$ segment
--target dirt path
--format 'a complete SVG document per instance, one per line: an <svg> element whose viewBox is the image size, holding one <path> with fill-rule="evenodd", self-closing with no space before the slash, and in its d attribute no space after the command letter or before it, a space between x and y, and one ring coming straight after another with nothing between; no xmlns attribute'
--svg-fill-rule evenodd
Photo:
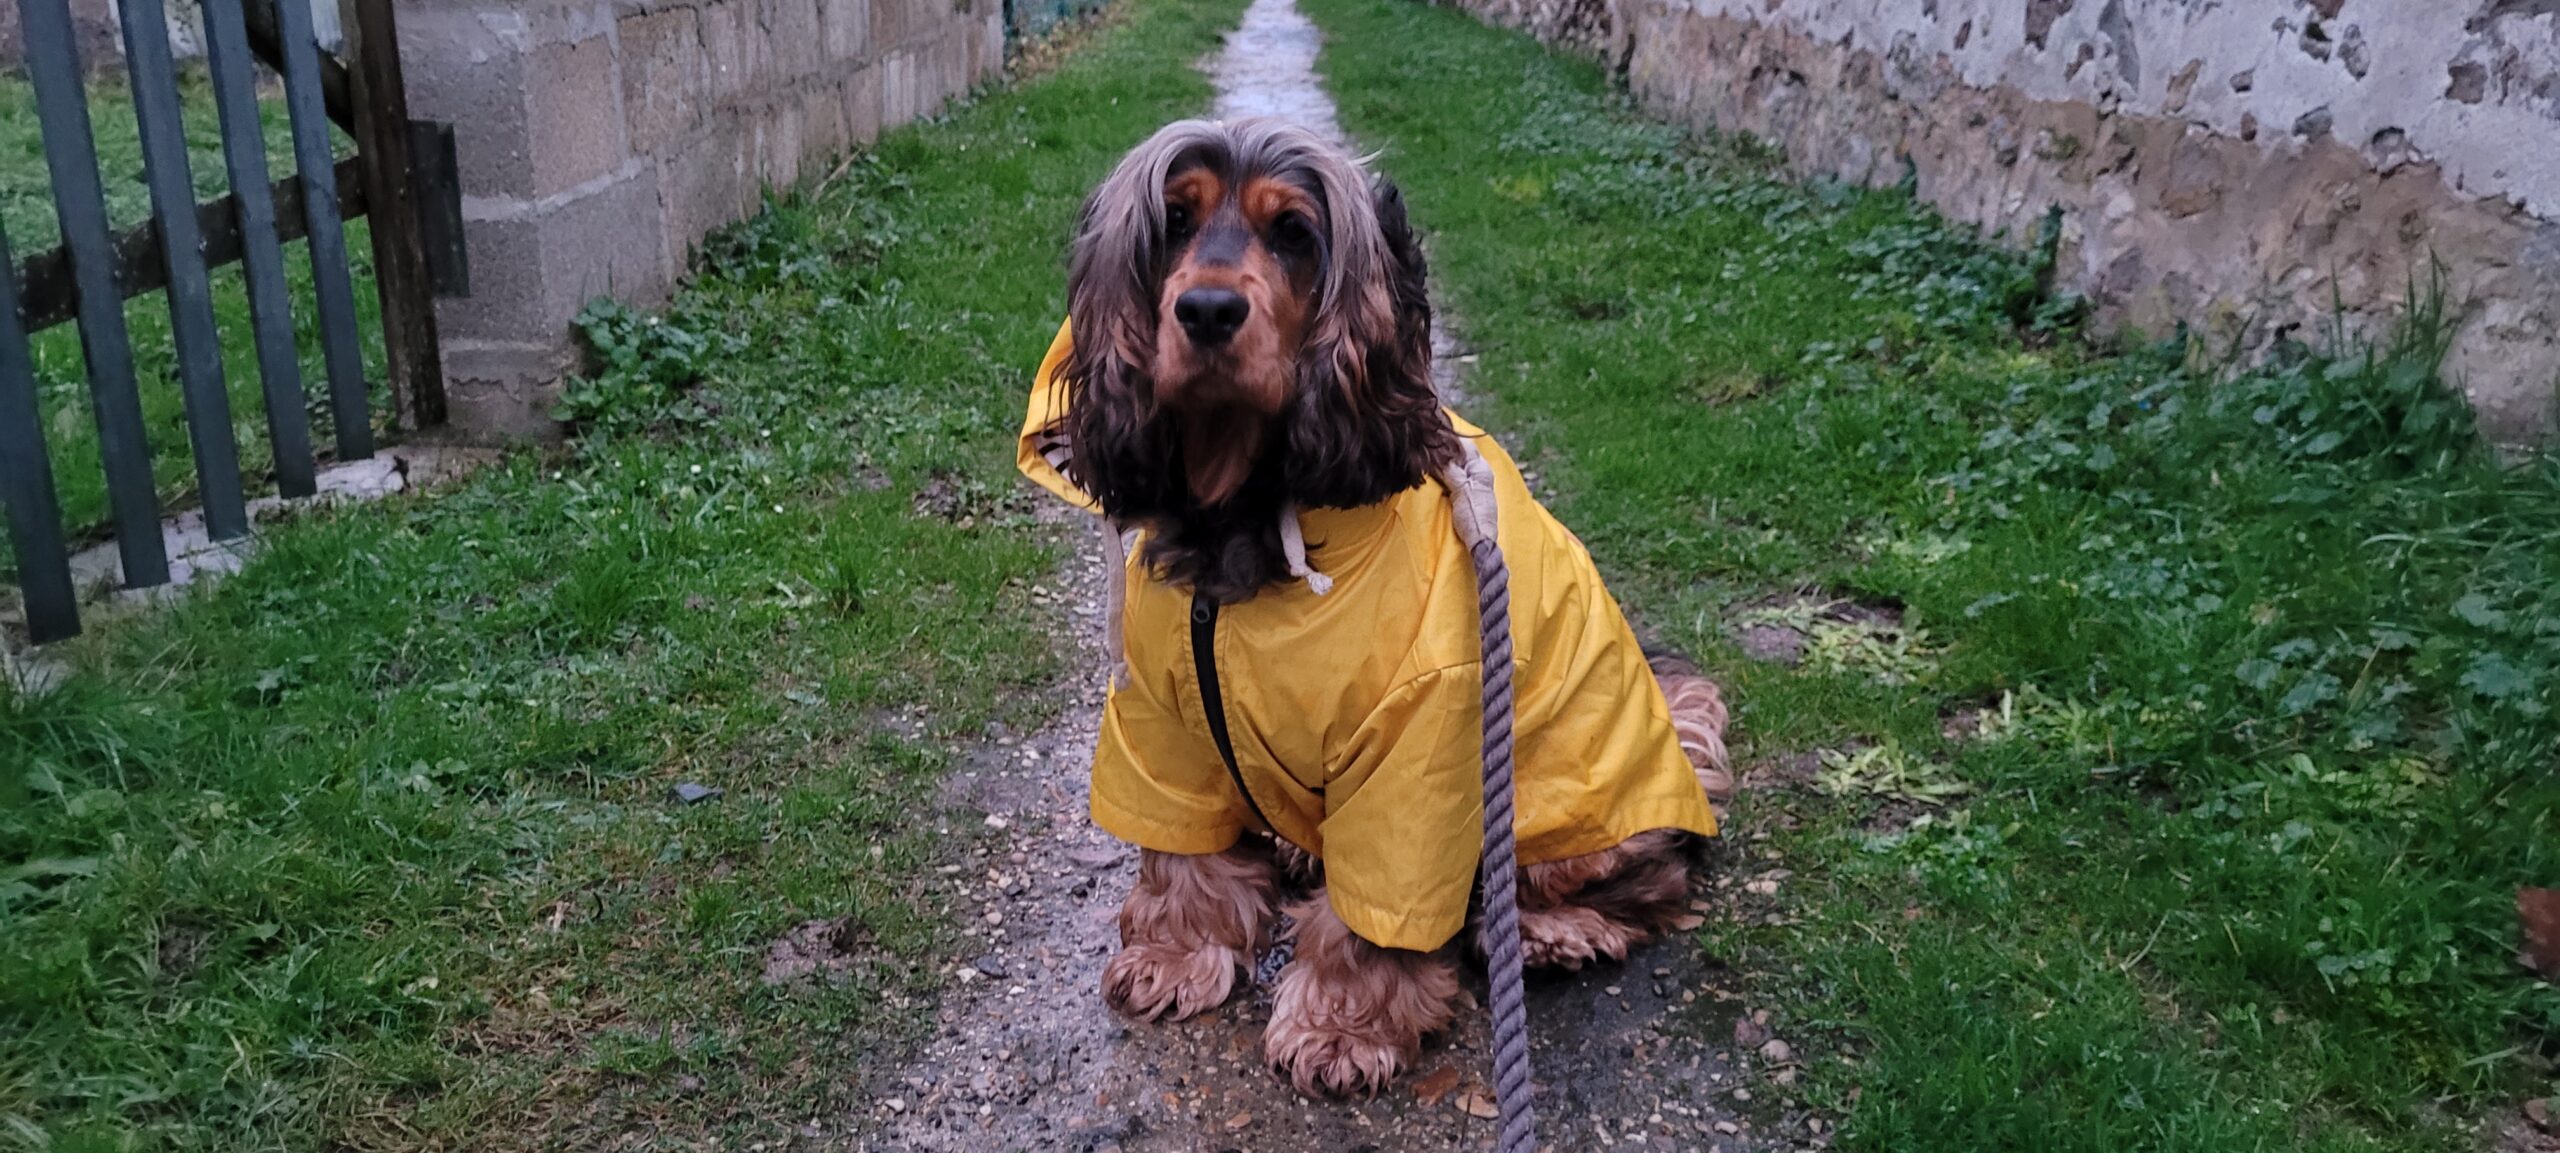
<svg viewBox="0 0 2560 1153"><path fill-rule="evenodd" d="M1086 780L1102 698L1098 654L1102 577L1096 548L1081 548L1048 589L1077 624L1084 667L1057 722L1026 737L997 736L948 782L945 801L996 832L985 851L952 871L953 912L983 952L953 972L935 1034L903 1070L886 1077L868 1118L853 1118L853 1149L892 1151L1127 1153L1329 1153L1464 1150L1490 1147L1493 1125L1462 1107L1482 1088L1488 1053L1483 1014L1470 1012L1453 1035L1435 1041L1406 1080L1372 1101L1339 1103L1305 1100L1261 1066L1259 1038L1270 1008L1267 984L1216 1012L1178 1025L1129 1025L1110 1014L1099 998L1099 974L1116 941L1115 912L1134 875L1135 853L1096 830L1085 813ZM1625 966L1531 984L1544 1139L1553 1149L1755 1149L1764 1147L1731 1051L1741 999L1698 950L1670 941L1647 949ZM1312 71L1321 35L1287 0L1255 0L1224 52L1206 63L1219 90L1218 115L1289 115L1339 138L1332 105ZM1456 375L1471 359L1443 340L1444 392L1463 397Z"/></svg>

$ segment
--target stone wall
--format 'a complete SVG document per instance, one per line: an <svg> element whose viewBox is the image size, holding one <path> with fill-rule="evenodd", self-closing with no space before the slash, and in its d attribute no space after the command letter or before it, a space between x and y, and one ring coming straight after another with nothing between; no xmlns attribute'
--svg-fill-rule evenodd
<svg viewBox="0 0 2560 1153"><path fill-rule="evenodd" d="M643 307L665 301L705 233L756 212L763 191L821 177L835 157L873 140L884 129L935 111L1001 69L1003 51L1000 0L403 0L400 37L413 116L455 123L473 293L437 305L451 419L467 435L548 436L559 382L576 364L570 322L589 300L605 294Z"/></svg>
<svg viewBox="0 0 2560 1153"><path fill-rule="evenodd" d="M2560 0L1462 0L1479 14L1603 56L1649 109L1696 126L1757 137L1782 150L1795 171L1885 186L1915 170L1920 195L1952 217L2021 239L2052 204L2064 208L2063 271L2099 304L2101 321L2163 332L2182 321L2223 346L2259 351L2288 336L2318 338L2341 306L2350 332L2368 336L2391 322L2434 260L2443 263L2458 329L2449 367L2493 434L2513 442L2549 436L2560 373Z"/></svg>

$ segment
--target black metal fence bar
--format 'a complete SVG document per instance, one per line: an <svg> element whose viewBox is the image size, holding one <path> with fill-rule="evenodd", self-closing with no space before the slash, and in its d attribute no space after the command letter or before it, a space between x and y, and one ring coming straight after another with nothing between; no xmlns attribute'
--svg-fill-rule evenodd
<svg viewBox="0 0 2560 1153"><path fill-rule="evenodd" d="M276 214L267 179L267 161L252 62L239 0L202 0L206 50L243 245L241 255L264 398L273 465L280 493L287 498L310 496L317 491L310 432L281 247L276 235Z"/></svg>
<svg viewBox="0 0 2560 1153"><path fill-rule="evenodd" d="M18 298L7 236L0 230L0 509L6 513L31 640L40 644L73 636L80 630L74 586L69 571L57 499L25 330L18 321Z"/></svg>
<svg viewBox="0 0 2560 1153"><path fill-rule="evenodd" d="M170 575L159 526L159 512L120 293L111 273L114 266L103 194L67 0L19 0L25 63L36 98L60 230L72 258L84 358L126 584L135 588L165 584Z"/></svg>
<svg viewBox="0 0 2560 1153"><path fill-rule="evenodd" d="M207 530L217 540L236 539L249 531L208 273L204 263L184 127L162 0L123 0L119 5L147 183L162 240L177 369Z"/></svg>
<svg viewBox="0 0 2560 1153"><path fill-rule="evenodd" d="M331 400L334 435L340 460L369 458L374 450L368 394L359 344L355 305L342 226L336 167L332 164L331 121L326 111L320 54L307 6L262 0L255 7L277 17L277 48L301 185L301 209L307 228L317 318Z"/></svg>

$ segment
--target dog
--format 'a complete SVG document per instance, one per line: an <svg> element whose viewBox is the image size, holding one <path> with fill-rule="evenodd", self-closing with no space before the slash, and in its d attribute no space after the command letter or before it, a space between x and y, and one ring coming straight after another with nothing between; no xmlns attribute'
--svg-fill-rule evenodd
<svg viewBox="0 0 2560 1153"><path fill-rule="evenodd" d="M1092 774L1095 821L1142 852L1101 989L1110 1008L1138 1020L1191 1017L1227 1002L1286 916L1291 940L1263 1043L1271 1066L1309 1095L1372 1093L1392 1081L1454 1016L1481 841L1481 694L1476 584L1440 478L1473 459L1492 473L1515 627L1521 930L1528 965L1569 969L1614 960L1684 917L1693 852L1732 790L1719 689L1684 663L1645 655L1581 545L1536 502L1498 443L1445 408L1434 387L1427 266L1396 187L1338 146L1283 121L1172 123L1130 152L1086 200L1070 248L1067 318L1039 371L1017 451L1026 476L1105 521L1116 554L1108 605L1115 670Z"/></svg>

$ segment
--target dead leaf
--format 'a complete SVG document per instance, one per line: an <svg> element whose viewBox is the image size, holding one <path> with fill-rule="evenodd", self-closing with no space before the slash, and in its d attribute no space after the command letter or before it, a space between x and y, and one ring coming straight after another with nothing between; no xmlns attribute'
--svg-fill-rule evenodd
<svg viewBox="0 0 2560 1153"><path fill-rule="evenodd" d="M2517 906L2522 928L2524 962L2548 980L2560 982L2560 890L2527 887L2518 889Z"/></svg>
<svg viewBox="0 0 2560 1153"><path fill-rule="evenodd" d="M1418 1100L1426 1106L1436 1106L1457 1087L1460 1077L1459 1071L1453 1066L1446 1066L1414 1083L1413 1090Z"/></svg>
<svg viewBox="0 0 2560 1153"><path fill-rule="evenodd" d="M1241 1111L1225 1121L1225 1127L1229 1130L1240 1130L1251 1123L1252 1117L1250 1111Z"/></svg>
<svg viewBox="0 0 2560 1153"><path fill-rule="evenodd" d="M1455 1104L1458 1109L1479 1119L1497 1119L1500 1114L1499 1106L1491 1094L1481 1087L1470 1087L1456 1099Z"/></svg>
<svg viewBox="0 0 2560 1153"><path fill-rule="evenodd" d="M2555 1113L2555 1099L2544 1098L2528 1100L2523 1107L2524 1114L2533 1125L2547 1133L2560 1133L2560 1113Z"/></svg>
<svg viewBox="0 0 2560 1153"><path fill-rule="evenodd" d="M1701 927L1705 922L1705 917L1694 913L1689 913L1680 916L1671 922L1673 929L1683 932L1693 931Z"/></svg>

